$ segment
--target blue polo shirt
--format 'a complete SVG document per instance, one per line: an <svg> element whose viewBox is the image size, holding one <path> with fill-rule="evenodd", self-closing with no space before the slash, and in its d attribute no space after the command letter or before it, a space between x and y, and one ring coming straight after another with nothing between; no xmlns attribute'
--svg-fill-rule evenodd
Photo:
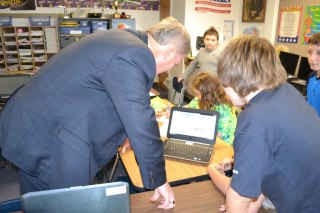
<svg viewBox="0 0 320 213"><path fill-rule="evenodd" d="M242 196L256 198L262 193L270 199L279 213L310 212L317 212L320 208L320 170L315 167L315 162L320 162L320 118L299 92L288 83L284 83L281 87L272 91L263 91L256 95L248 104L245 110L240 114L234 140L235 162L231 187Z"/></svg>
<svg viewBox="0 0 320 213"><path fill-rule="evenodd" d="M310 105L317 110L319 117L320 115L320 80L316 78L316 73L309 78L307 88L307 100Z"/></svg>

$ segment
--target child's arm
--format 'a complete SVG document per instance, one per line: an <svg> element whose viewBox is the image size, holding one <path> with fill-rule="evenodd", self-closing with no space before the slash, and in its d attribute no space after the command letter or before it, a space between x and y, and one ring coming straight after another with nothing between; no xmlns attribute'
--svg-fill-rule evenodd
<svg viewBox="0 0 320 213"><path fill-rule="evenodd" d="M215 185L222 193L226 194L229 188L230 184L231 178L226 176L218 170L220 170L220 168L222 172L222 169L218 164L210 164L208 167L208 173L212 181Z"/></svg>
<svg viewBox="0 0 320 213"><path fill-rule="evenodd" d="M229 187L228 192L227 190L226 209L231 213L236 213L241 212L254 213L258 212L261 206L263 201L265 198L266 197L262 194L257 198L255 199L242 196L232 189L232 187Z"/></svg>
<svg viewBox="0 0 320 213"><path fill-rule="evenodd" d="M185 71L183 75L183 79L185 80L189 79L187 78L191 76L189 75L193 75L192 74L196 69L196 67L198 64L197 56L188 66Z"/></svg>

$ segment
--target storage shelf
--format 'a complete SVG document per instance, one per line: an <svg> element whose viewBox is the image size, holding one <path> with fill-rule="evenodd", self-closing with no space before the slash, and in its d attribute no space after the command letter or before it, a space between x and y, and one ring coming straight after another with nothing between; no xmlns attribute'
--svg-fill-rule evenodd
<svg viewBox="0 0 320 213"><path fill-rule="evenodd" d="M51 56L59 51L59 46L57 30L56 26L4 26L0 28L0 63L0 70L8 73L17 72L23 72L34 73L48 60L49 56Z"/></svg>
<svg viewBox="0 0 320 213"><path fill-rule="evenodd" d="M102 23L105 27L101 30L105 30L109 29L110 21L110 19L90 18L70 18L66 19L62 18L58 20L59 33L59 37L60 47L61 49L67 46L92 33L96 30L94 26L97 22Z"/></svg>

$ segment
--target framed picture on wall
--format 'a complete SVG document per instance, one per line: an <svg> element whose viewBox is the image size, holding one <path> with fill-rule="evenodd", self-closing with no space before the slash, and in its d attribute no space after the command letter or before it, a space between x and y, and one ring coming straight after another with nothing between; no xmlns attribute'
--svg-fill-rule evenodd
<svg viewBox="0 0 320 213"><path fill-rule="evenodd" d="M242 22L264 22L265 18L266 6L266 1L268 0L243 0L243 7L242 18Z"/></svg>

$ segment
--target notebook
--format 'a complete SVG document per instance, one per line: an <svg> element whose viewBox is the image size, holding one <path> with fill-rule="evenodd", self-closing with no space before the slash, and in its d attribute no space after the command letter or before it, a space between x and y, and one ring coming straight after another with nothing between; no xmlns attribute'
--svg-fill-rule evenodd
<svg viewBox="0 0 320 213"><path fill-rule="evenodd" d="M172 107L170 116L167 133L167 138L164 142L164 155L168 157L176 158L181 159L203 163L209 163L211 159L213 153L213 149L216 139L218 122L219 118L219 113L215 111L209 110L205 110L195 109L180 107Z"/></svg>
<svg viewBox="0 0 320 213"><path fill-rule="evenodd" d="M124 182L114 182L110 183L92 185L58 189L25 193L21 198L23 212L28 213L77 213L81 212L100 213L111 213L115 212L120 213L130 213L130 203L128 183Z"/></svg>

